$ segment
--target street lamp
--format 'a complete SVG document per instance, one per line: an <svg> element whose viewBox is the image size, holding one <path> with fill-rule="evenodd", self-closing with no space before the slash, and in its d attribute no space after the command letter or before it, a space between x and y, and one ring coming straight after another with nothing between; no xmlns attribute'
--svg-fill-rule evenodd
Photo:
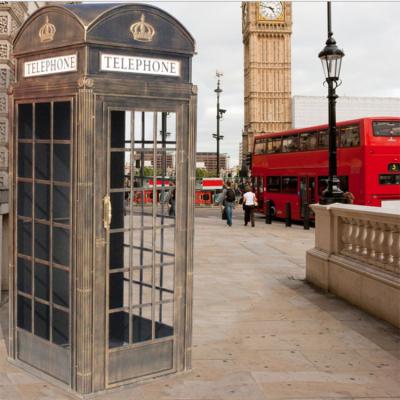
<svg viewBox="0 0 400 400"><path fill-rule="evenodd" d="M220 108L219 97L220 99L220 92L221 94L222 90L220 87L220 77L223 76L223 73L219 71L216 71L216 75L218 79L217 82L217 88L214 90L217 94L217 113L216 117L217 121L217 133L212 135L216 140L217 144L217 176L221 175L220 174L220 146L219 142L224 138L220 134L220 120L224 117L222 116L226 113L226 109L224 109Z"/></svg>
<svg viewBox="0 0 400 400"><path fill-rule="evenodd" d="M342 59L345 53L337 47L333 34L331 26L331 2L327 1L327 6L328 32L328 38L325 47L319 54L328 87L329 113L329 173L327 189L322 194L319 204L346 203L346 199L343 192L339 189L339 180L337 176L336 137L336 100L338 97L336 94L336 88L342 83L339 79Z"/></svg>

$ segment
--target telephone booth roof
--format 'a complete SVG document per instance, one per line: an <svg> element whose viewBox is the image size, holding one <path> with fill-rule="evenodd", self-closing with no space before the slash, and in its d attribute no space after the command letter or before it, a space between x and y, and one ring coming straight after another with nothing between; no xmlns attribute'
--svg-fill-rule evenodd
<svg viewBox="0 0 400 400"><path fill-rule="evenodd" d="M41 8L30 17L21 28L14 41L14 55L18 56L24 54L40 52L53 49L74 46L87 43L131 48L159 50L164 52L193 55L195 51L195 42L192 36L182 24L172 16L159 8L149 5L136 3L128 4L109 3L107 4L74 4L52 5ZM151 41L141 40L132 40L130 33L133 24L141 20L142 14L145 14L145 23L154 27L155 33ZM53 40L39 40L39 31L45 25L47 20L56 28Z"/></svg>

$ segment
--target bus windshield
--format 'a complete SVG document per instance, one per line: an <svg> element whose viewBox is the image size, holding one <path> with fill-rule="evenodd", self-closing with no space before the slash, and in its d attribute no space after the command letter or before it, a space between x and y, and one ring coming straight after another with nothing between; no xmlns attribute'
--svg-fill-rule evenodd
<svg viewBox="0 0 400 400"><path fill-rule="evenodd" d="M400 136L400 122L398 121L377 121L373 122L373 132L374 136L389 137L395 136L398 137Z"/></svg>

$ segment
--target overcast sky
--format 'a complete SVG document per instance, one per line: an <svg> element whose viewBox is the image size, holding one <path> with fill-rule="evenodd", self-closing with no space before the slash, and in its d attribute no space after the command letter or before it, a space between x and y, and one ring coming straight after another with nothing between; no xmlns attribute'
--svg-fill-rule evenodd
<svg viewBox="0 0 400 400"><path fill-rule="evenodd" d="M216 144L211 135L216 132L216 99L214 91L216 86L215 69L223 70L222 84L221 107L228 110L221 124L221 134L225 136L221 144L221 152L227 152L232 156L232 165L238 162L238 151L243 124L243 52L241 28L241 2L148 2L169 12L181 21L196 39L198 53L193 59L193 82L198 85L198 151L215 151ZM400 97L400 2L345 2L332 2L332 23L334 35L338 45L346 52L342 65L342 85L338 90L339 96L363 96ZM308 2L294 1L293 6L292 64L292 95L326 95L326 90L322 85L324 77L321 65L317 55L324 46L327 37L326 16L326 2Z"/></svg>

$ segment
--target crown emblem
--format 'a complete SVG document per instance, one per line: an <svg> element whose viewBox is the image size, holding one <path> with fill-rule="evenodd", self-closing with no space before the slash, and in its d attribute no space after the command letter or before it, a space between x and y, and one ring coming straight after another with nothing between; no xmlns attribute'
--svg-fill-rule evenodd
<svg viewBox="0 0 400 400"><path fill-rule="evenodd" d="M40 28L39 33L40 41L43 42L49 42L53 40L56 32L56 27L52 24L49 21L49 19L47 15L46 17L46 23Z"/></svg>
<svg viewBox="0 0 400 400"><path fill-rule="evenodd" d="M133 39L138 41L147 42L151 42L155 34L155 30L151 24L145 22L145 18L144 14L142 14L139 22L137 22L131 25L130 30L133 36Z"/></svg>

